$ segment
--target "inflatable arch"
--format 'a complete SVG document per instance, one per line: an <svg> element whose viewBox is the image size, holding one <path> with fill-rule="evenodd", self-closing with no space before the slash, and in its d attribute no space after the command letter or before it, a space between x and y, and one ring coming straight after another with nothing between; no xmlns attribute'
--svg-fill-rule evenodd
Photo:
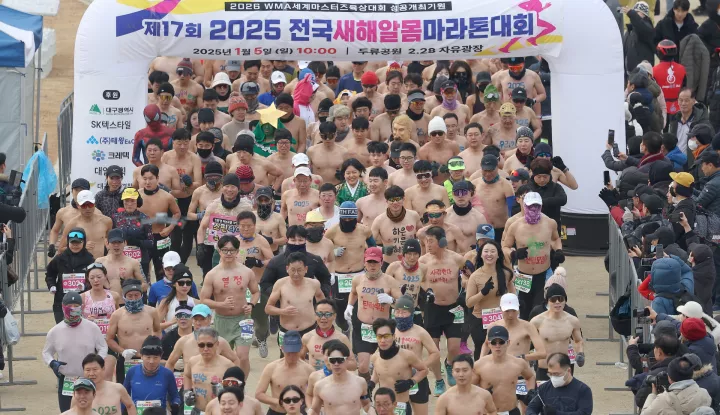
<svg viewBox="0 0 720 415"><path fill-rule="evenodd" d="M579 215L607 214L607 209L597 195L604 167L600 155L604 149L608 129L614 129L619 146L624 149L623 56L621 39L614 16L602 0L423 0L417 3L394 0L294 1L248 0L95 0L87 10L78 29L75 48L75 100L72 178L86 177L99 189L104 183L104 169L115 163L125 168L127 182L133 167L130 157L134 132L145 126L142 110L146 104L147 72L151 60L159 55L214 59L369 60L476 59L482 57L500 57L541 55L549 61L552 73L553 142L556 153L562 156L579 182L579 190L568 190L568 202L562 212Z"/></svg>

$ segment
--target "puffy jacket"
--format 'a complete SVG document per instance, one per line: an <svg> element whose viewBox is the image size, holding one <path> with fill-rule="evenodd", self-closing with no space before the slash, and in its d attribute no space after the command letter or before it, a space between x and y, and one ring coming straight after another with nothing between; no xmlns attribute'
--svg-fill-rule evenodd
<svg viewBox="0 0 720 415"><path fill-rule="evenodd" d="M663 40L667 39L672 41L680 48L681 43L684 38L689 35L697 32L699 26L696 22L692 14L688 13L685 18L682 26L679 30L674 20L674 11L670 9L662 20L658 21L655 27L655 33L654 42L656 45Z"/></svg>
<svg viewBox="0 0 720 415"><path fill-rule="evenodd" d="M648 184L648 173L641 172L637 166L633 166L627 168L623 171L618 183L618 190L622 195L626 195L628 191L633 190L639 184ZM630 157L626 161L631 159Z"/></svg>
<svg viewBox="0 0 720 415"><path fill-rule="evenodd" d="M647 398L652 393L652 388L644 382L647 376L651 375L656 376L662 372L666 372L671 361L674 360L675 356L670 356L661 361L657 362L651 367L647 373L644 372L633 377L633 384L640 385L635 395L635 402L638 408L642 408Z"/></svg>
<svg viewBox="0 0 720 415"><path fill-rule="evenodd" d="M690 342L691 341L685 341L690 352L696 354L700 359L704 365L711 364L714 372L717 373L717 346L715 343L714 337L708 332L705 337L699 340Z"/></svg>
<svg viewBox="0 0 720 415"><path fill-rule="evenodd" d="M94 257L85 247L86 237L85 239L82 250L77 253L73 253L68 246L62 253L55 256L48 264L45 279L48 289L55 287L56 291L54 296L53 309L59 310L65 293L63 289L63 274L80 273L84 274L86 267L95 261ZM68 235L74 232L79 232L86 234L83 228L72 228ZM90 286L86 279L85 285Z"/></svg>
<svg viewBox="0 0 720 415"><path fill-rule="evenodd" d="M655 31L652 21L649 17L642 17L634 10L630 10L626 13L631 23L627 25L627 30L623 42L625 57L625 66L627 74L631 71L640 63L644 60L650 62L654 62L656 44L654 42Z"/></svg>
<svg viewBox="0 0 720 415"><path fill-rule="evenodd" d="M709 116L709 110L704 104L700 102L696 102L696 104L694 105L692 114L689 120L689 127L688 131L692 129L693 126L699 123L704 123L710 125ZM671 115L671 121L669 125L669 133L677 136L678 127L678 123L681 119L682 115L679 111L678 113Z"/></svg>
<svg viewBox="0 0 720 415"><path fill-rule="evenodd" d="M559 228L561 223L560 219L561 207L567 203L567 196L564 190L560 184L550 180L546 186L538 186L532 178L529 182L532 191L539 193L542 198L543 203L542 208L542 213L555 220Z"/></svg>
<svg viewBox="0 0 720 415"><path fill-rule="evenodd" d="M693 195L693 200L705 209L713 214L720 215L720 170L705 178L701 181L705 182L702 190Z"/></svg>
<svg viewBox="0 0 720 415"><path fill-rule="evenodd" d="M686 69L686 86L694 90L697 101L705 103L709 76L710 54L700 38L697 34L690 34L683 39L679 44L680 54L679 56L680 62Z"/></svg>
<svg viewBox="0 0 720 415"><path fill-rule="evenodd" d="M717 25L720 20L717 16L708 16L708 19L701 24L697 33L700 38L706 47L710 56L710 65L709 69L711 73L718 67L719 61L714 49L720 47L720 27ZM708 0L705 7L709 10L717 10L718 5L720 5L720 1L714 0Z"/></svg>
<svg viewBox="0 0 720 415"><path fill-rule="evenodd" d="M690 293L694 293L694 282L692 270L689 266L676 256L672 256L669 258L661 258L656 260L651 267L651 271L652 279L650 284L651 288L656 294L655 298L651 304L652 308L658 313L671 314L676 314L674 303L672 299L661 297L660 294L677 294L686 290Z"/></svg>
<svg viewBox="0 0 720 415"><path fill-rule="evenodd" d="M687 415L691 413L697 408L701 406L710 406L712 399L706 390L701 388L694 380L685 380L673 383L669 386L667 391L658 395L650 394L646 400L642 410L641 415L677 415L680 413Z"/></svg>
<svg viewBox="0 0 720 415"><path fill-rule="evenodd" d="M675 148L666 154L665 153L665 158L669 160L673 163L673 168L677 171L683 171L684 166L687 162L687 157L677 146Z"/></svg>
<svg viewBox="0 0 720 415"><path fill-rule="evenodd" d="M696 185L695 188L697 189L697 185L705 176L701 168L701 164L700 160L703 153L715 151L713 150L711 145L707 145L698 155L697 159L693 158L693 163L688 172L693 175L695 180Z"/></svg>
<svg viewBox="0 0 720 415"><path fill-rule="evenodd" d="M660 133L664 127L667 115L667 105L661 88L654 79L650 78L649 81L648 89L651 93L653 97L653 111L654 115L653 120L653 124L650 125L652 130ZM652 59L650 62L654 62Z"/></svg>
<svg viewBox="0 0 720 415"><path fill-rule="evenodd" d="M713 300L712 289L714 285L716 277L716 270L714 265L713 254L709 246L702 244L692 244L689 248L693 256L694 261L693 272L696 291L696 295L698 302L702 307L705 314L713 315ZM717 339L720 340L720 335Z"/></svg>
<svg viewBox="0 0 720 415"><path fill-rule="evenodd" d="M707 364L698 370L694 371L693 378L700 387L706 390L712 399L712 403L710 406L713 408L717 408L720 403L720 377L712 370L712 365Z"/></svg>

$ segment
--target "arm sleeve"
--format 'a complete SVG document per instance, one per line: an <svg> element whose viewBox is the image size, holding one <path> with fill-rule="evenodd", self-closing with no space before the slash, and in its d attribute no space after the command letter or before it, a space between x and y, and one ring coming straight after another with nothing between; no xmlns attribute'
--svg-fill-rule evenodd
<svg viewBox="0 0 720 415"><path fill-rule="evenodd" d="M366 243L368 246L369 247L376 247L377 245L377 244L373 236L370 236L370 237L366 239Z"/></svg>
<svg viewBox="0 0 720 415"><path fill-rule="evenodd" d="M638 292L645 298L649 300L653 300L654 298L654 294L650 287L651 277L647 277L638 287Z"/></svg>
<svg viewBox="0 0 720 415"><path fill-rule="evenodd" d="M655 34L655 30L651 23L640 17L638 13L634 10L629 10L627 15L630 20L634 30L636 30L639 38L647 40L647 43L651 43Z"/></svg>
<svg viewBox="0 0 720 415"><path fill-rule="evenodd" d="M45 344L42 353L43 360L45 364L49 366L50 362L55 359L54 338L52 330L47 335Z"/></svg>
<svg viewBox="0 0 720 415"><path fill-rule="evenodd" d="M605 165L609 170L620 171L624 170L627 166L625 162L623 161L614 160L614 159L610 151L611 150L607 150L602 154L602 158Z"/></svg>
<svg viewBox="0 0 720 415"><path fill-rule="evenodd" d="M93 330L95 337L95 348L97 352L102 358L106 358L108 354L108 348L106 340L102 334L99 328L93 324L94 325Z"/></svg>
<svg viewBox="0 0 720 415"><path fill-rule="evenodd" d="M512 217L513 216L512 211L515 201L515 196L510 196L506 197L506 204L508 212L508 217Z"/></svg>
<svg viewBox="0 0 720 415"><path fill-rule="evenodd" d="M263 275L260 282L261 291L262 291L269 295L275 282L277 281L277 277L275 267L276 265L271 258L271 260L268 264L263 272Z"/></svg>

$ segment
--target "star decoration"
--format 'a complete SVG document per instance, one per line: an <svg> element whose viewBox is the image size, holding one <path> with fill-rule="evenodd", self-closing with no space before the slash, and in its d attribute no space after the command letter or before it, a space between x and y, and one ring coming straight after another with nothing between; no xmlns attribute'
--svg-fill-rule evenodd
<svg viewBox="0 0 720 415"><path fill-rule="evenodd" d="M269 107L264 109L259 109L257 112L261 114L260 124L271 124L274 128L278 127L277 123L279 118L285 116L286 112L278 110L273 102Z"/></svg>

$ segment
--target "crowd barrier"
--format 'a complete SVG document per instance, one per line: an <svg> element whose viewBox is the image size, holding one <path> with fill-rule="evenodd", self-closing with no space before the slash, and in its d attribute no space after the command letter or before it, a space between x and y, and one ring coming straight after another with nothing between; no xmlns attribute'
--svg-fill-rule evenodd
<svg viewBox="0 0 720 415"><path fill-rule="evenodd" d="M64 205L66 200L65 193L71 182L70 176L72 161L72 143L73 121L74 99L74 93L70 93L61 103L60 110L57 120L58 136L58 180L61 204Z"/></svg>

